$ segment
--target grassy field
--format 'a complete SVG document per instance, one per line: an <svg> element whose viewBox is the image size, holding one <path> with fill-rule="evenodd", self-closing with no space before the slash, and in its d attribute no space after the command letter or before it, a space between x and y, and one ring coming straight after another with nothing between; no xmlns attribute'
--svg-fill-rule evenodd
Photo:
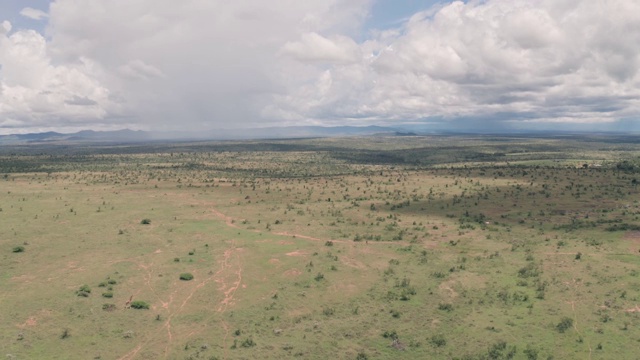
<svg viewBox="0 0 640 360"><path fill-rule="evenodd" d="M635 138L600 135L544 138L507 136L387 137L97 146L56 144L0 148L0 355L12 359L398 359L636 359L640 351L640 145Z"/></svg>

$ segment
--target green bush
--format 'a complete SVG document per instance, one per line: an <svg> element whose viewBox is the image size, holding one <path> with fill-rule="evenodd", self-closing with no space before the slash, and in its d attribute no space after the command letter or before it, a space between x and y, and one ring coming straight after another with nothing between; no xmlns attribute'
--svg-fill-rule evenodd
<svg viewBox="0 0 640 360"><path fill-rule="evenodd" d="M255 346L256 344L253 340L252 338L248 338L243 341L242 340L241 346L245 348L247 348Z"/></svg>
<svg viewBox="0 0 640 360"><path fill-rule="evenodd" d="M146 225L150 224L151 222L151 220L149 219L144 218L146 219L141 220L141 224Z"/></svg>
<svg viewBox="0 0 640 360"><path fill-rule="evenodd" d="M183 273L179 275L180 280L189 281L193 279L195 277L190 273Z"/></svg>
<svg viewBox="0 0 640 360"><path fill-rule="evenodd" d="M112 298L113 296L113 292L109 291L102 293L102 296L106 298Z"/></svg>
<svg viewBox="0 0 640 360"><path fill-rule="evenodd" d="M82 285L76 292L77 295L83 297L88 297L91 292L91 288L87 285L85 284L86 285Z"/></svg>
<svg viewBox="0 0 640 360"><path fill-rule="evenodd" d="M389 338L393 340L394 340L398 339L398 335L396 331L394 330L392 331L386 331L381 335L385 338Z"/></svg>
<svg viewBox="0 0 640 360"><path fill-rule="evenodd" d="M528 360L537 360L538 358L538 353L539 353L537 349L533 348L529 345L527 345L526 349L523 351L526 356Z"/></svg>
<svg viewBox="0 0 640 360"><path fill-rule="evenodd" d="M326 307L322 309L324 310L322 311L325 316L331 316L335 314L335 309L330 307Z"/></svg>
<svg viewBox="0 0 640 360"><path fill-rule="evenodd" d="M136 300L137 301L133 301L130 305L131 308L138 309L149 309L150 305L150 304L144 301Z"/></svg>
<svg viewBox="0 0 640 360"><path fill-rule="evenodd" d="M433 335L430 340L431 344L436 347L440 347L445 346L447 342L443 335L439 334L435 334L437 335Z"/></svg>
<svg viewBox="0 0 640 360"><path fill-rule="evenodd" d="M24 252L25 250L24 246L17 246L13 247L12 251L13 253L17 253Z"/></svg>
<svg viewBox="0 0 640 360"><path fill-rule="evenodd" d="M572 319L568 317L564 317L556 326L556 330L557 328L558 332L563 333L567 330L573 326L573 319Z"/></svg>

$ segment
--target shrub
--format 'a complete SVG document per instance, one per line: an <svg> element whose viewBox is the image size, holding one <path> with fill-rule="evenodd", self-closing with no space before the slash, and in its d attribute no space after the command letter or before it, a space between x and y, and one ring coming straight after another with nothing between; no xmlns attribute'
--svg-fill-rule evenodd
<svg viewBox="0 0 640 360"><path fill-rule="evenodd" d="M180 280L188 281L193 279L195 277L190 273L183 273L179 275Z"/></svg>
<svg viewBox="0 0 640 360"><path fill-rule="evenodd" d="M151 220L149 219L144 218L146 219L141 220L141 224L146 225L150 224L151 222Z"/></svg>
<svg viewBox="0 0 640 360"><path fill-rule="evenodd" d="M24 246L15 246L14 248L13 246L12 252L15 253L20 253L25 251L25 250Z"/></svg>
<svg viewBox="0 0 640 360"><path fill-rule="evenodd" d="M133 301L130 305L131 308L138 309L149 309L150 305L150 304L144 301L136 300L137 301Z"/></svg>
<svg viewBox="0 0 640 360"><path fill-rule="evenodd" d="M499 341L489 346L487 354L489 359L512 359L515 355L516 351L517 351L515 346L509 347L505 341Z"/></svg>
<svg viewBox="0 0 640 360"><path fill-rule="evenodd" d="M104 303L106 304L103 304L102 308L104 311L108 311L110 312L116 310L116 305L114 304Z"/></svg>
<svg viewBox="0 0 640 360"><path fill-rule="evenodd" d="M326 316L331 316L335 314L335 310L334 308L326 307L327 308L323 308L323 314Z"/></svg>
<svg viewBox="0 0 640 360"><path fill-rule="evenodd" d="M241 346L245 348L247 348L255 346L256 344L253 340L252 338L248 338L243 341L242 340Z"/></svg>
<svg viewBox="0 0 640 360"><path fill-rule="evenodd" d="M568 317L564 317L556 326L556 330L557 328L558 332L563 333L567 330L573 326L573 319L572 319Z"/></svg>
<svg viewBox="0 0 640 360"><path fill-rule="evenodd" d="M113 292L109 291L102 293L102 296L106 298L112 298L113 296Z"/></svg>
<svg viewBox="0 0 640 360"><path fill-rule="evenodd" d="M87 285L85 284L86 285L82 285L76 292L77 295L83 297L88 297L91 292L91 288Z"/></svg>
<svg viewBox="0 0 640 360"><path fill-rule="evenodd" d="M389 338L393 340L394 340L398 339L398 335L396 331L394 330L392 331L386 331L381 335L385 338Z"/></svg>
<svg viewBox="0 0 640 360"><path fill-rule="evenodd" d="M411 287L403 289L402 290L400 297L400 300L405 301L407 301L411 299L411 296L416 294L415 288L414 287Z"/></svg>
<svg viewBox="0 0 640 360"><path fill-rule="evenodd" d="M433 335L430 340L431 344L436 347L440 347L445 346L447 342L443 335L439 334L435 335Z"/></svg>
<svg viewBox="0 0 640 360"><path fill-rule="evenodd" d="M529 263L518 271L518 276L522 278L527 278L540 276L539 275L540 272L537 266L533 263Z"/></svg>
<svg viewBox="0 0 640 360"><path fill-rule="evenodd" d="M526 349L523 351L526 356L528 360L537 360L538 358L538 350L534 348L533 348L529 345L527 345Z"/></svg>

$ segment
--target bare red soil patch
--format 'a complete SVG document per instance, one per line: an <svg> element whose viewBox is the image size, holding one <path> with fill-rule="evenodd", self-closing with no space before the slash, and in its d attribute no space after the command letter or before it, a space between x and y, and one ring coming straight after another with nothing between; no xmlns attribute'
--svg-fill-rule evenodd
<svg viewBox="0 0 640 360"><path fill-rule="evenodd" d="M290 256L306 256L307 254L307 253L297 250L296 251L290 252L285 254L285 255Z"/></svg>
<svg viewBox="0 0 640 360"><path fill-rule="evenodd" d="M290 277L294 277L298 276L302 273L300 270L293 268L288 270L287 270L282 274L285 276Z"/></svg>

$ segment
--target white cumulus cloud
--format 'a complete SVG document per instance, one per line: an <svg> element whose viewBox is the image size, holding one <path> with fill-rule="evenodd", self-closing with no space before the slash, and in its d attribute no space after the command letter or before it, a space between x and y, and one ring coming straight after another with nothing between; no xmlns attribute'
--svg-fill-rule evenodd
<svg viewBox="0 0 640 360"><path fill-rule="evenodd" d="M7 32L0 34L0 108L0 127L12 129L23 129L63 128L73 124L77 127L86 124L90 126L107 116L110 108L114 107L109 97L109 90L105 88L93 74L94 63L87 59L80 59L76 62L63 65L54 65L48 53L45 38L34 30L17 31L9 35ZM5 23L2 28L12 28Z"/></svg>
<svg viewBox="0 0 640 360"><path fill-rule="evenodd" d="M518 126L524 124L595 124L638 119L640 112L640 4L634 0L475 0L444 3L409 17L396 28L380 30L362 28L374 0L240 0L234 1L210 0L112 0L108 1L54 0L47 13L25 7L21 15L47 21L46 36L30 30L13 30L9 21L0 22L0 132L9 129L113 128L122 127L205 130L211 128L283 124L364 124L442 120L462 126Z"/></svg>
<svg viewBox="0 0 640 360"><path fill-rule="evenodd" d="M12 27L11 23L10 22L5 20L0 23L0 35L5 35L9 33L11 31Z"/></svg>
<svg viewBox="0 0 640 360"><path fill-rule="evenodd" d="M298 60L312 62L325 62L346 63L358 61L361 56L360 49L354 40L348 37L337 35L330 39L322 36L314 32L302 34L300 41L287 42L282 49L284 54L289 55Z"/></svg>
<svg viewBox="0 0 640 360"><path fill-rule="evenodd" d="M200 129L238 126L246 123L263 124L265 120L260 115L263 107L271 101L271 94L282 89L281 80L274 75L279 68L285 45L290 44L291 55L299 59L338 62L357 61L358 46L348 35L356 33L367 14L371 0L276 0L267 2L258 0L220 1L185 0L178 3L171 0L116 0L105 2L89 2L82 0L57 0L51 4L48 34L52 39L48 46L53 57L64 63L83 57L91 59L104 71L100 80L122 107L123 113L149 128L168 129ZM305 49L315 41L321 49L308 54Z"/></svg>
<svg viewBox="0 0 640 360"><path fill-rule="evenodd" d="M25 7L20 11L20 15L21 15L30 19L35 20L40 20L44 19L48 17L48 14L42 10L36 9L29 7Z"/></svg>
<svg viewBox="0 0 640 360"><path fill-rule="evenodd" d="M286 114L290 118L323 120L352 119L387 121L431 118L458 119L488 123L540 122L594 123L636 118L640 115L640 78L638 74L640 49L640 3L630 0L591 1L571 0L556 1L488 0L464 3L459 1L415 15L398 29L386 32L359 45L363 55L359 64L334 64L329 68L317 65L315 76L310 76L302 83L299 78L291 79L284 73L290 84L286 93L275 97L275 104L266 109L266 114ZM330 91L322 80L328 70L332 75Z"/></svg>

